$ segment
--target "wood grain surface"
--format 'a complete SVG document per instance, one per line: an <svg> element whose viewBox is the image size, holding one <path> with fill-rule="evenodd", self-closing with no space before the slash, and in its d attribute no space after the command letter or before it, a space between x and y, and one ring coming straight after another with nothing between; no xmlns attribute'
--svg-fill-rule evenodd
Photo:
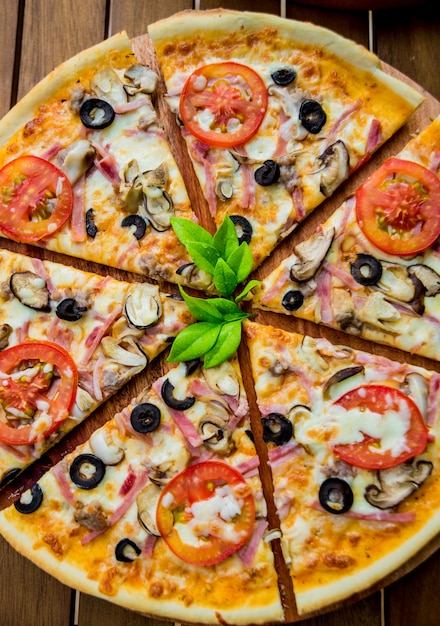
<svg viewBox="0 0 440 626"><path fill-rule="evenodd" d="M407 127L397 134L367 167L373 168L379 160L403 146L410 134L428 123L430 118L440 113L440 75L437 57L440 46L440 20L435 9L437 2L432 2L375 11L363 9L347 10L341 5L331 9L328 2L295 3L271 0L204 0L194 3L187 0L94 0L0 0L3 18L0 22L0 116L58 63L124 28L131 37L143 36L149 23L183 9L220 7L268 12L325 26L375 51L384 62L426 90L426 102ZM61 584L15 552L6 542L0 539L0 626L161 626L167 622L139 615L98 599L78 593ZM389 580L384 590L377 589L367 596L321 615L297 621L291 596L286 621L315 626L436 626L440 623L440 561L439 540L435 542L398 574L398 580ZM25 474L24 480L29 482L55 461L65 449L71 449L90 434L91 430L125 406L136 393L164 371L163 359L157 359L146 374L140 375L43 459L39 466ZM257 321L277 323L281 326L317 336L324 335L339 343L347 343L377 353L386 353L399 360L409 360L408 356L308 324L261 313ZM67 263L103 274L110 273L117 278L128 277L122 272L1 240L0 245ZM357 183L354 179L343 186L334 197L311 216L303 226L301 238L336 207ZM257 276L265 275L277 260L291 249L300 232L296 232L283 243L272 259L257 271ZM18 485L14 485L0 494L0 506L4 506L17 496ZM427 365L427 361L413 358L411 362ZM247 359L246 350L240 349L240 359ZM430 368L440 370L440 365L428 363ZM186 157L177 153L178 160ZM130 281L140 277L129 276Z"/></svg>

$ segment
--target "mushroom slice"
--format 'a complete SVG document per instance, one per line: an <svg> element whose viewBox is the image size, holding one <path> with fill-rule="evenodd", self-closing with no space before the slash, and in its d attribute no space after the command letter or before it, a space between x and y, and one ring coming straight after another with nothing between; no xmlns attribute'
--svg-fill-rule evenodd
<svg viewBox="0 0 440 626"><path fill-rule="evenodd" d="M341 390L340 388L344 382L351 378L360 374L363 374L364 370L364 366L353 366L351 367L343 368L334 373L325 383L323 389L323 395L324 399L329 400L334 398L338 395L340 395ZM338 389L338 392L335 390Z"/></svg>
<svg viewBox="0 0 440 626"><path fill-rule="evenodd" d="M215 367L203 370L204 376L209 386L213 390L229 396L238 396L240 391L240 383L236 372L232 364L228 361L224 361L223 363Z"/></svg>
<svg viewBox="0 0 440 626"><path fill-rule="evenodd" d="M160 487L152 483L145 486L138 494L136 500L138 511L138 520L142 527L150 534L156 536L160 536L156 523L156 514L158 501L162 490Z"/></svg>
<svg viewBox="0 0 440 626"><path fill-rule="evenodd" d="M319 163L323 165L323 169L320 170L320 190L323 195L327 197L331 196L338 186L348 177L349 171L349 154L343 141L338 140L327 148L318 158Z"/></svg>
<svg viewBox="0 0 440 626"><path fill-rule="evenodd" d="M380 279L377 281L376 286L389 297L402 302L408 303L412 302L415 296L415 285L408 273L407 269L404 265L382 261L382 273Z"/></svg>
<svg viewBox="0 0 440 626"><path fill-rule="evenodd" d="M118 341L114 338L110 336L104 336L101 343L104 354L120 364L129 367L139 367L141 369L147 365L147 357L140 349L134 338L127 337L122 340Z"/></svg>
<svg viewBox="0 0 440 626"><path fill-rule="evenodd" d="M67 176L72 186L86 173L93 163L96 154L95 150L89 141L82 139L73 143L67 148L61 168Z"/></svg>
<svg viewBox="0 0 440 626"><path fill-rule="evenodd" d="M188 285L196 289L201 289L209 292L213 290L213 277L209 274L200 269L193 263L187 263L177 268L176 273L182 277Z"/></svg>
<svg viewBox="0 0 440 626"><path fill-rule="evenodd" d="M144 329L156 323L162 315L162 305L157 287L146 283L142 283L130 290L126 298L124 306L124 312L129 323L136 328L140 329Z"/></svg>
<svg viewBox="0 0 440 626"><path fill-rule="evenodd" d="M159 232L163 232L169 229L171 224L170 221L174 214L174 210L173 203L170 197L162 188L155 186L151 186L144 190L145 199L144 200L144 204L148 219L152 227Z"/></svg>
<svg viewBox="0 0 440 626"><path fill-rule="evenodd" d="M411 372L407 374L401 387L402 391L411 397L417 405L423 417L425 417L427 413L427 409L429 388L428 381L420 374L416 372Z"/></svg>
<svg viewBox="0 0 440 626"><path fill-rule="evenodd" d="M91 409L95 403L94 398L85 390L82 387L78 386L75 401L75 406L81 413L85 413Z"/></svg>
<svg viewBox="0 0 440 626"><path fill-rule="evenodd" d="M12 328L9 324L5 323L1 324L0 325L0 350L3 350L8 345L9 341L9 337L11 334L13 329Z"/></svg>
<svg viewBox="0 0 440 626"><path fill-rule="evenodd" d="M400 314L396 309L396 308L386 301L382 293L376 292L369 296L363 306L358 312L358 318L360 321L390 332L390 328L388 324L392 324L400 319Z"/></svg>
<svg viewBox="0 0 440 626"><path fill-rule="evenodd" d="M111 67L106 67L97 71L92 78L90 82L90 87L99 99L101 98L113 105L122 104L127 102L127 96L122 82L116 72Z"/></svg>
<svg viewBox="0 0 440 626"><path fill-rule="evenodd" d="M233 195L234 191L233 183L232 178L222 177L216 181L215 187L215 191L216 195L219 199L223 201L231 199Z"/></svg>
<svg viewBox="0 0 440 626"><path fill-rule="evenodd" d="M200 421L198 431L205 445L215 452L220 455L228 455L234 450L234 444L232 440L231 431L226 422L217 415L208 415Z"/></svg>
<svg viewBox="0 0 440 626"><path fill-rule="evenodd" d="M13 274L10 279L10 288L15 297L24 305L37 310L44 310L48 308L50 297L49 292L46 285L46 281L41 277L29 271L17 272Z"/></svg>
<svg viewBox="0 0 440 626"><path fill-rule="evenodd" d="M124 77L130 80L132 84L128 84L124 85L124 89L129 96L132 96L139 92L143 93L152 94L156 89L158 78L157 74L147 66L138 64L134 64L127 69L124 74Z"/></svg>
<svg viewBox="0 0 440 626"><path fill-rule="evenodd" d="M407 267L408 274L411 276L415 276L422 284L425 290L425 296L434 296L440 293L440 275L433 269L423 264L415 264Z"/></svg>
<svg viewBox="0 0 440 626"><path fill-rule="evenodd" d="M401 502L419 488L432 472L433 466L431 462L423 460L413 463L404 463L392 468L381 470L376 473L381 487L374 484L367 486L364 495L366 500L373 506L382 509L394 508Z"/></svg>
<svg viewBox="0 0 440 626"><path fill-rule="evenodd" d="M314 276L326 255L332 243L335 231L333 227L327 231L314 233L310 238L300 243L294 248L295 260L290 269L290 276L292 280L300 282L309 280Z"/></svg>
<svg viewBox="0 0 440 626"><path fill-rule="evenodd" d="M92 434L89 441L92 452L103 461L105 465L117 465L124 458L125 454L122 445L122 441L119 436L117 429L113 428L111 431L101 428Z"/></svg>

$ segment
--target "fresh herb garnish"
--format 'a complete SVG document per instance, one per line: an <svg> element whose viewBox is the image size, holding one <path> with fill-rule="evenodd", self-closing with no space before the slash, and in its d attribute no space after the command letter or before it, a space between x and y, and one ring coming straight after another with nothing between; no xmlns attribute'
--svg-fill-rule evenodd
<svg viewBox="0 0 440 626"><path fill-rule="evenodd" d="M186 248L192 260L198 268L212 275L215 288L221 296L207 299L189 296L180 285L180 291L192 315L197 321L180 332L174 340L168 360L169 362L184 361L204 357L204 367L209 368L218 365L235 353L240 343L242 322L251 315L243 312L238 305L259 282L252 279L234 299L233 295L237 286L245 280L252 269L253 261L248 244L243 241L240 245L234 224L230 218L226 216L214 236L193 221L182 218L172 218L171 223L177 237Z"/></svg>

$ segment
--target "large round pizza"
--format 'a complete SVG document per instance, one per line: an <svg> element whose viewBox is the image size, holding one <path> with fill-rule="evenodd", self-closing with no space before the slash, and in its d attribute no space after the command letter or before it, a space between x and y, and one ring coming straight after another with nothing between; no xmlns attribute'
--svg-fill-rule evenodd
<svg viewBox="0 0 440 626"><path fill-rule="evenodd" d="M364 48L324 28L267 14L215 10L183 12L151 25L147 34L132 41L122 32L66 61L31 90L0 122L0 478L3 491L0 532L14 548L68 586L147 615L193 623L250 624L298 620L380 587L408 561L414 562L440 532L440 117L421 125L424 94ZM135 380L137 393L100 421L93 418L131 386ZM79 270L72 258L98 264L102 272Z"/></svg>

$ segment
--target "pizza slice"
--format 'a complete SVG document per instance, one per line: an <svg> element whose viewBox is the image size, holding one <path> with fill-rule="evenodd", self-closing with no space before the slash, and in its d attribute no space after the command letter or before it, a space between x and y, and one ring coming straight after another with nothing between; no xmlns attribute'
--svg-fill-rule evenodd
<svg viewBox="0 0 440 626"><path fill-rule="evenodd" d="M148 26L167 89L167 101L181 123L181 130L210 211L218 227L226 214L233 219L241 238L249 242L256 267L268 256L280 240L287 236L311 211L332 194L341 183L405 123L423 99L420 94L382 70L378 59L364 48L330 31L314 25L258 13L213 10L180 13Z"/></svg>
<svg viewBox="0 0 440 626"><path fill-rule="evenodd" d="M257 307L300 317L412 353L438 360L440 352L440 270L438 238L440 234L440 116L409 142L396 158L387 159L361 186L312 236L295 246L293 254L285 259L256 289L253 303Z"/></svg>
<svg viewBox="0 0 440 626"><path fill-rule="evenodd" d="M263 437L267 444L283 544L293 582L299 615L322 608L349 597L378 587L379 582L403 565L440 532L440 466L439 374L329 342L246 321L246 331L258 404L262 417Z"/></svg>
<svg viewBox="0 0 440 626"><path fill-rule="evenodd" d="M158 379L135 400L50 470L12 505L0 513L0 532L20 552L65 584L136 611L188 623L251 624L278 621L283 616L272 554L264 499L258 471L259 459L256 455L248 415L248 405L237 360L232 359L206 371L199 361L179 365Z"/></svg>
<svg viewBox="0 0 440 626"><path fill-rule="evenodd" d="M157 280L190 283L192 278L207 287L209 277L193 276L191 261L169 224L172 216L194 219L186 189L153 105L158 75L135 59L129 38L122 32L77 55L56 68L30 91L0 122L0 234L8 238L147 276Z"/></svg>
<svg viewBox="0 0 440 626"><path fill-rule="evenodd" d="M144 283L130 283L0 249L0 479L3 484L33 462L135 375L143 370L152 359L168 346L170 340L192 319L185 304L159 291L157 286Z"/></svg>

